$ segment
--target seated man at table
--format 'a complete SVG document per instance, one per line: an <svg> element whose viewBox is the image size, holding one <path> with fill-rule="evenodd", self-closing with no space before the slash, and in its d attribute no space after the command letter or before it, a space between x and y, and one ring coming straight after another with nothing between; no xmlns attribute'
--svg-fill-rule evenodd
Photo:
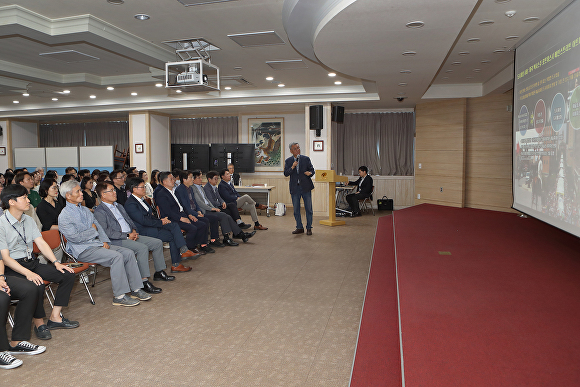
<svg viewBox="0 0 580 387"><path fill-rule="evenodd" d="M66 251L80 261L99 264L110 268L110 273L113 292L113 305L130 307L139 305L141 301L151 300L151 296L142 289L143 284L135 256L132 250L119 246L111 245L110 240L90 210L81 204L83 200L83 195L79 183L75 180L70 180L60 185L60 193L66 200L66 205L59 215L58 225L60 231L67 240Z"/></svg>
<svg viewBox="0 0 580 387"><path fill-rule="evenodd" d="M158 177L160 183L154 191L154 200L160 211L159 217L166 217L173 222L177 223L180 228L186 232L185 237L186 243L188 248L195 253L202 254L206 253L203 248L208 242L208 227L206 223L190 219L179 202L173 190L174 189L175 179L172 173L166 171L159 173Z"/></svg>
<svg viewBox="0 0 580 387"><path fill-rule="evenodd" d="M348 185L352 185L356 186L355 193L350 194L346 196L346 199L349 204L354 216L361 216L359 205L359 200L365 199L370 197L372 193L373 187L373 181L372 177L368 173L368 169L365 165L358 168L359 178L354 182L349 181Z"/></svg>
<svg viewBox="0 0 580 387"><path fill-rule="evenodd" d="M236 207L248 210L254 223L254 230L267 230L267 227L262 226L259 222L256 207L256 203L248 194L240 195L231 183L232 177L230 173L227 169L223 169L220 174L221 181L218 186L218 190L219 194L226 203L234 203ZM263 206L265 210L268 206Z"/></svg>
<svg viewBox="0 0 580 387"><path fill-rule="evenodd" d="M205 184L204 189L206 196L214 207L219 208L224 212L231 216L236 222L241 229L246 229L252 227L243 222L240 217L237 205L234 203L226 203L220 195L218 189L219 178L219 174L215 171L210 171L206 173L207 183Z"/></svg>
<svg viewBox="0 0 580 387"><path fill-rule="evenodd" d="M50 329L66 329L79 327L79 323L62 317L62 308L68 305L75 279L74 270L58 262L49 246L44 240L34 221L23 212L31 206L24 187L17 185L10 185L3 190L0 196L5 213L0 219L0 253L5 266L5 274L9 277L13 276L27 279L37 286L38 296L38 302L33 317L35 325L34 331L39 339L47 340L51 338ZM45 312L44 307L44 279L58 284L53 310L46 325L44 322ZM38 258L33 252L33 241L48 262L52 265L41 264Z"/></svg>
<svg viewBox="0 0 580 387"><path fill-rule="evenodd" d="M160 293L163 290L155 286L149 281L150 272L149 265L149 252L151 250L156 273L166 269L165 259L163 253L163 242L159 239L141 235L136 231L136 227L122 205L116 203L116 191L111 183L102 182L97 184L95 190L102 202L94 210L94 216L100 224L111 241L111 244L128 248L132 250L135 254L143 282L143 288L145 292L152 294Z"/></svg>
<svg viewBox="0 0 580 387"><path fill-rule="evenodd" d="M172 222L166 217L160 219L154 215L153 209L145 199L146 194L144 180L141 178L136 177L130 179L127 183L127 190L132 193L128 198L125 205L125 210L136 226L137 230L140 234L159 239L168 243L170 247L171 265L171 272L190 272L192 268L181 263L182 259L192 258L197 255L188 249L180 228L177 224ZM154 273L154 280L172 281L176 277L165 275L164 271Z"/></svg>

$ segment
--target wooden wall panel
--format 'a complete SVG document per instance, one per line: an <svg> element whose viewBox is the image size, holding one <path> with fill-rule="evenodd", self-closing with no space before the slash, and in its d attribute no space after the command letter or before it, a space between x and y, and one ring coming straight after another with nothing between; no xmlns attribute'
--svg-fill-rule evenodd
<svg viewBox="0 0 580 387"><path fill-rule="evenodd" d="M415 177L414 204L427 203L441 204L458 207L464 207L465 178L465 143L466 99L453 99L451 100L433 101L420 104L416 106ZM417 199L416 195L420 195L421 199Z"/></svg>
<svg viewBox="0 0 580 387"><path fill-rule="evenodd" d="M512 91L504 94L467 99L466 152L465 207L480 208L511 212L512 198L512 113L508 111L507 107L512 105L513 101Z"/></svg>

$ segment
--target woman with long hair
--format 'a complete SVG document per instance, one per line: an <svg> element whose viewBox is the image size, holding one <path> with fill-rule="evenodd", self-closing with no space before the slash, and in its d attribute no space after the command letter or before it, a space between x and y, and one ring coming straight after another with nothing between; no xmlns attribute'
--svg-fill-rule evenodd
<svg viewBox="0 0 580 387"><path fill-rule="evenodd" d="M159 175L159 170L156 170L156 169L152 171L152 172L150 183L151 187L152 185L153 190L157 187L158 183L157 178L158 173Z"/></svg>

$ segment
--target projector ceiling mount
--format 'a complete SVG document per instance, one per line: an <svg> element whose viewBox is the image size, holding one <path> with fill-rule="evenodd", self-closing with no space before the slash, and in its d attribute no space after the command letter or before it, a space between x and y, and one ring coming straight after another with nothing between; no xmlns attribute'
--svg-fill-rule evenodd
<svg viewBox="0 0 580 387"><path fill-rule="evenodd" d="M216 51L221 49L205 39L206 38L199 38L193 38L165 41L163 43L174 49L176 53L182 61L196 60L200 59L211 64L211 51Z"/></svg>

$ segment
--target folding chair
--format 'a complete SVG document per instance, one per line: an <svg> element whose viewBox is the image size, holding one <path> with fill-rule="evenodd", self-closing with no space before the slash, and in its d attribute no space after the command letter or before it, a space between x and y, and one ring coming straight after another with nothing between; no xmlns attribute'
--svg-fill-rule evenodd
<svg viewBox="0 0 580 387"><path fill-rule="evenodd" d="M373 205L373 203L374 185L373 185L370 197L359 200L359 207L361 211L367 211L370 209L372 212L373 216L375 215Z"/></svg>

